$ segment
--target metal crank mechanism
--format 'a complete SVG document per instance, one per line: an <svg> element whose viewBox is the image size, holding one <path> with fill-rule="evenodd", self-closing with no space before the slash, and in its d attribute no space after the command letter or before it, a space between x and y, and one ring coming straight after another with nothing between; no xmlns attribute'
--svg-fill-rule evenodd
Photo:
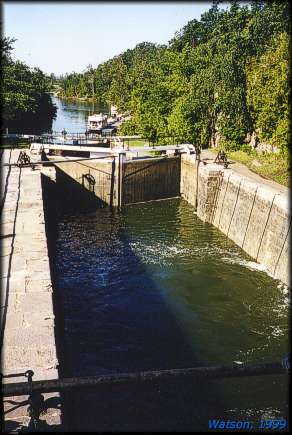
<svg viewBox="0 0 292 435"><path fill-rule="evenodd" d="M8 413L18 408L28 405L27 411L30 418L29 423L27 427L23 426L20 432L36 432L40 430L43 422L39 420L39 416L45 409L45 403L44 396L38 392L32 391L32 378L34 374L33 370L29 370L23 373L7 375L1 375L2 378L6 378L17 377L23 376L27 378L29 387L29 396L27 400L20 402L14 407L4 413Z"/></svg>
<svg viewBox="0 0 292 435"><path fill-rule="evenodd" d="M41 421L40 423L39 417L42 412L45 408L44 403L45 405L44 396L38 392L33 392L32 389L32 378L34 374L33 370L29 370L25 372L25 377L27 378L30 389L30 394L28 398L28 414L30 418L30 421L27 429L30 431L38 431L40 428Z"/></svg>
<svg viewBox="0 0 292 435"><path fill-rule="evenodd" d="M217 155L214 161L214 163L221 164L225 165L224 166L224 168L227 168L229 164L228 160L227 159L227 154L223 151L220 150Z"/></svg>
<svg viewBox="0 0 292 435"><path fill-rule="evenodd" d="M82 177L82 181L87 180L88 184L94 186L96 182L94 177L89 173L85 174L83 174Z"/></svg>
<svg viewBox="0 0 292 435"><path fill-rule="evenodd" d="M17 166L20 167L24 166L25 165L30 165L31 161L30 162L30 157L23 151L21 151L18 158L17 162Z"/></svg>
<svg viewBox="0 0 292 435"><path fill-rule="evenodd" d="M86 185L85 184L85 179L88 185L89 190L92 192L94 192L94 187L96 183L96 181L94 177L89 173L85 174L82 174L82 186Z"/></svg>

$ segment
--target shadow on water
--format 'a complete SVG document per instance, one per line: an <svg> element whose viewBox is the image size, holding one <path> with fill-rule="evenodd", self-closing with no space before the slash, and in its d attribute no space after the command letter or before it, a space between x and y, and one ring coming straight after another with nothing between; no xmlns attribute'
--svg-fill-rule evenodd
<svg viewBox="0 0 292 435"><path fill-rule="evenodd" d="M198 359L187 342L154 282L141 262L131 249L126 232L118 226L119 219L114 212L107 211L102 216L110 227L107 233L107 241L104 246L99 246L99 266L96 271L96 279L88 281L81 279L76 283L62 281L61 288L71 300L65 302L68 330L66 339L66 369L68 376L91 374L91 375L159 369L180 368L188 366L196 366ZM70 424L71 429L114 431L137 430L165 430L194 429L202 418L204 427L206 422L201 409L198 417L194 411L194 407L199 406L200 396L194 401L194 390L210 388L205 384L197 385L185 381L181 382L166 381L154 384L105 388L98 393L87 392L82 394L71 395ZM94 248L82 253L83 258L80 267L87 277L95 250ZM79 267L75 262L76 257L72 256L72 266Z"/></svg>
<svg viewBox="0 0 292 435"><path fill-rule="evenodd" d="M88 216L88 210L93 210L94 204L88 196L87 214L74 215L78 227L73 228L62 219L64 223L59 229L62 240L53 256L57 258L52 267L54 274L55 303L57 330L57 343L61 377L107 374L148 370L190 367L198 365L198 357L185 338L175 318L167 306L159 290L142 263L131 248L127 233L121 222L120 213L107 208L103 210L97 209ZM212 405L218 410L218 399L215 394L210 394L211 384L177 380L134 385L100 388L94 391L90 389L63 395L63 417L66 428L76 431L116 431L193 430L205 427ZM55 240L54 228L62 213L72 213L72 207L68 210L63 202L61 211L58 203L59 217L54 213L55 224L51 221L49 240ZM202 405L202 397L210 403ZM56 250L51 243L50 253Z"/></svg>
<svg viewBox="0 0 292 435"><path fill-rule="evenodd" d="M61 196L51 207L49 224L50 254L54 279L54 290L58 353L61 377L107 374L147 370L177 368L205 365L201 349L221 345L213 343L210 332L206 334L207 343L198 343L194 339L192 346L161 289L159 283L133 247L133 233L135 242L140 242L150 228L144 225L142 233L134 219L148 218L146 209L139 207L139 213L120 213L108 208L100 209L91 195L77 196L83 189L79 186L70 201ZM267 388L265 380L253 379L241 381L203 381L179 380L101 388L63 395L63 417L66 429L79 431L208 431L208 418L238 417L247 404L252 409L256 404L260 416L270 403L264 404ZM182 221L178 226L169 225L167 229L171 249L175 249L179 230L184 232L183 238L188 239L188 228ZM203 267L196 263L195 285L212 285L212 273L201 277ZM155 219L164 219L164 212L175 216L179 207L179 200L167 210L163 206ZM175 270L178 286L188 289L182 274L185 269ZM162 254L157 248L161 240L151 240L151 247L158 250L152 254L158 257ZM219 308L226 305L213 297L209 290L209 303L219 304ZM279 380L269 378L267 382L277 391ZM248 403L255 387L258 402ZM227 403L224 391L228 391L230 414L226 414ZM229 362L232 357L228 348L221 351L226 354ZM195 301L200 304L199 296L205 297L200 290ZM156 236L165 237L159 227ZM228 344L229 333L221 338ZM236 289L232 290L232 302L236 297ZM169 273L164 267L158 273ZM208 330L213 326L208 319Z"/></svg>

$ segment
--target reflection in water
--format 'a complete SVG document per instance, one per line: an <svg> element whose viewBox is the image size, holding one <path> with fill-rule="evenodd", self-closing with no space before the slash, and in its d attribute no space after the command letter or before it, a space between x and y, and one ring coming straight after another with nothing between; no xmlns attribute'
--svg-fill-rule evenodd
<svg viewBox="0 0 292 435"><path fill-rule="evenodd" d="M86 130L87 117L92 114L101 112L105 113L109 111L107 107L96 102L85 102L73 100L62 99L52 96L53 103L58 107L57 113L57 117L53 122L52 131L61 131L64 129L69 133L85 132Z"/></svg>
<svg viewBox="0 0 292 435"><path fill-rule="evenodd" d="M194 213L194 208L182 200L173 200L128 206L123 213L111 212L108 208L85 214L65 215L59 223L56 257L57 276L56 283L64 305L64 341L66 361L61 364L65 376L103 374L143 370L222 364L229 364L235 361L252 363L279 360L288 350L288 301L286 288L263 272L250 270L250 258L238 247L214 227L199 220ZM261 418L287 417L287 385L285 376L247 378L198 383L187 381L158 383L70 395L70 408L68 412L73 429L107 431L118 430L208 430L208 418L247 419L257 422Z"/></svg>

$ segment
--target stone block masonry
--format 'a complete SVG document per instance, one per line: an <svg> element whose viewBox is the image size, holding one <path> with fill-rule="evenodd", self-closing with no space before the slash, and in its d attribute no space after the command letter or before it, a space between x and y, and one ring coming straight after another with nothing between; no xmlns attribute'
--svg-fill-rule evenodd
<svg viewBox="0 0 292 435"><path fill-rule="evenodd" d="M289 241L291 229L291 214L288 202L288 196L281 190L248 177L229 169L225 169L220 165L210 163L206 165L200 163L198 167L194 156L183 155L182 159L181 182L181 192L183 197L195 206L197 201L197 214L199 218L216 226L255 260L264 266L269 274L290 286L289 271Z"/></svg>
<svg viewBox="0 0 292 435"><path fill-rule="evenodd" d="M187 201L196 206L197 197L198 183L198 162L193 156L191 157L186 155L182 155L181 160L181 172L180 187L180 191L182 195Z"/></svg>
<svg viewBox="0 0 292 435"><path fill-rule="evenodd" d="M7 375L22 373L30 369L34 371L33 380L58 379L58 362L55 339L55 325L52 296L52 286L46 238L41 181L41 172L36 169L12 167L2 167L2 203L3 207L1 218L2 225L1 232L1 302L2 374ZM28 424L27 405L12 409L28 397L18 397L6 398L4 402L5 418L4 432L16 431ZM59 393L44 394L46 408L40 419L50 425L59 426L61 421L59 405ZM19 150L5 150L2 156L1 164L9 162L13 163L17 161ZM3 382L25 382L27 378L21 377L3 378Z"/></svg>

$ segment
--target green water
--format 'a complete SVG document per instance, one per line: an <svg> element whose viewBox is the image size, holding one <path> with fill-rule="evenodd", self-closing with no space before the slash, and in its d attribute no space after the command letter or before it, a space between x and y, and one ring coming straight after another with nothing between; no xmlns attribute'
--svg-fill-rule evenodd
<svg viewBox="0 0 292 435"><path fill-rule="evenodd" d="M234 362L257 363L279 361L289 350L288 329L288 316L289 304L287 287L270 277L238 247L214 227L199 220L194 213L194 208L183 200L175 199L129 206L121 213L113 212L106 208L89 213L65 214L59 222L56 257L58 291L62 293L65 317L64 346L67 356L64 365L65 375L90 375L207 365L230 364ZM263 376L251 378L210 381L197 384L189 381L150 387L143 386L103 392L99 395L76 395L71 409L72 427L93 430L185 430L189 431L208 430L208 419L217 418L250 420L256 428L260 419L288 418L288 385L286 376Z"/></svg>

